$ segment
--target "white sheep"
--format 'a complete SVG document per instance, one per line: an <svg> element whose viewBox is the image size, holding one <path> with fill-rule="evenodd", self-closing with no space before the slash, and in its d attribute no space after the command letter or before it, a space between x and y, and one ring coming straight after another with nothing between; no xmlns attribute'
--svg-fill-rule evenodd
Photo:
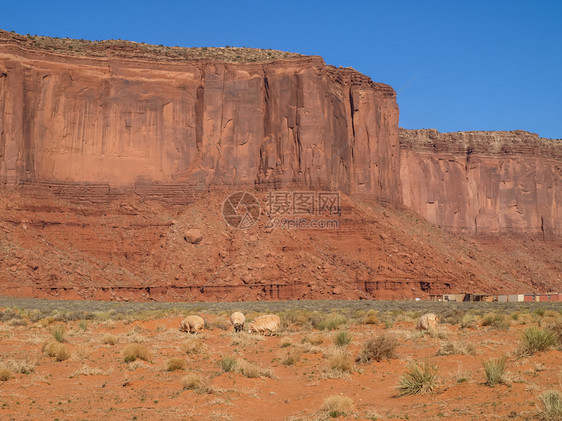
<svg viewBox="0 0 562 421"><path fill-rule="evenodd" d="M266 335L270 335L276 332L280 325L280 318L276 315L263 315L258 317L251 322L249 326L249 333L255 332L260 333Z"/></svg>
<svg viewBox="0 0 562 421"><path fill-rule="evenodd" d="M422 330L430 330L434 331L436 329L438 321L438 317L436 314L432 313L428 313L423 315L422 315L418 321L417 328L417 329Z"/></svg>
<svg viewBox="0 0 562 421"><path fill-rule="evenodd" d="M193 315L187 317L181 321L179 330L190 333L197 333L203 330L205 324L204 319L199 316Z"/></svg>
<svg viewBox="0 0 562 421"><path fill-rule="evenodd" d="M243 313L239 312L234 312L230 317L230 321L234 328L235 333L236 332L240 332L244 327L245 321L245 317Z"/></svg>

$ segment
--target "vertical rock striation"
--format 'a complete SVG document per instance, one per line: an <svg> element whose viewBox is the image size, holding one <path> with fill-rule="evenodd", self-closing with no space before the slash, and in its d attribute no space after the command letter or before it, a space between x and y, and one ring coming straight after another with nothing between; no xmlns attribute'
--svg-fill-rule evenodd
<svg viewBox="0 0 562 421"><path fill-rule="evenodd" d="M39 48L21 37L2 32L0 38L0 182L10 185L39 182L104 183L116 188L158 182L205 186L283 186L291 184L370 195L381 200L396 202L400 201L399 178L398 109L394 90L390 86L376 83L352 69L339 69L326 65L320 57L292 57L259 62L235 63L210 58L173 60L154 54L137 58L144 51L132 43L125 43L126 49L111 47L97 57L73 54L53 48L49 50Z"/></svg>
<svg viewBox="0 0 562 421"><path fill-rule="evenodd" d="M528 233L549 237L562 235L562 213L559 206L562 195L562 140L541 139L535 134L519 131L439 133L435 130L410 130L400 129L401 155L401 180L404 204L429 220L447 230L465 232L471 234Z"/></svg>

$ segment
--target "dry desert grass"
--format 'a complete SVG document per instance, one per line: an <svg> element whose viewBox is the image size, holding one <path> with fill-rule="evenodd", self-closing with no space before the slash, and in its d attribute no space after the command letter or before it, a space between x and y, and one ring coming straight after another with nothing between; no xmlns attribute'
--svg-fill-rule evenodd
<svg viewBox="0 0 562 421"><path fill-rule="evenodd" d="M266 337L224 329L231 308L228 302L182 306L111 303L58 303L57 311L47 303L18 301L16 305L0 307L0 385L3 389L0 418L97 419L109 416L113 419L257 419L285 420L324 419L437 419L555 419L560 410L561 356L559 331L562 320L561 305L543 307L475 305L455 306L432 303L323 302L309 303L235 303L253 318L264 313L278 313L282 318L282 331L278 336ZM204 315L210 328L195 337L176 330L186 313ZM433 335L416 331L417 317L431 310L441 315L441 323ZM500 400L490 391L501 394Z"/></svg>

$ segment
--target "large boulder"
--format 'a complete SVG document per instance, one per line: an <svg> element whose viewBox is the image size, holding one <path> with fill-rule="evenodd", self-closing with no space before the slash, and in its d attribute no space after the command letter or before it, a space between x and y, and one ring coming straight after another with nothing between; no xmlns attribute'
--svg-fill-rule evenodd
<svg viewBox="0 0 562 421"><path fill-rule="evenodd" d="M432 331L436 330L438 321L438 317L436 314L432 313L428 313L423 315L422 315L418 321L417 328L417 329L421 330L425 330L427 331L432 330Z"/></svg>

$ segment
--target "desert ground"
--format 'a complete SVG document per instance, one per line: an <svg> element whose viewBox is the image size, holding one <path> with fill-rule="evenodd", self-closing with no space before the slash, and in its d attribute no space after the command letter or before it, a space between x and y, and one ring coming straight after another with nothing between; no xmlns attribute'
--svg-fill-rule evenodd
<svg viewBox="0 0 562 421"><path fill-rule="evenodd" d="M400 419L513 420L560 419L562 382L562 303L455 303L403 301L307 301L223 303L130 303L40 300L0 298L0 420L101 420L313 420L342 419L375 420ZM247 323L260 314L273 313L281 317L281 327L272 337L233 331L228 318L235 309L246 313ZM179 331L180 321L188 314L200 314L207 322L203 333L195 335ZM436 328L424 332L416 328L420 316L430 311L440 316Z"/></svg>

